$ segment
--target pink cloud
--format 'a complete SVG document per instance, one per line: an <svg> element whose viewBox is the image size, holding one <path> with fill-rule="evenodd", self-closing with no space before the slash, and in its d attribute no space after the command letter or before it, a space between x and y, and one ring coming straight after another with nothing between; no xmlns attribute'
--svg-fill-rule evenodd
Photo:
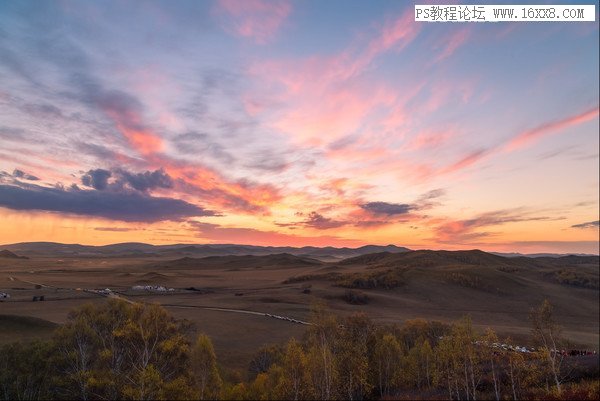
<svg viewBox="0 0 600 401"><path fill-rule="evenodd" d="M251 66L250 74L258 78L258 85L267 103L280 105L271 110L266 123L276 130L290 137L294 142L306 145L317 146L333 141L365 127L370 118L378 118L392 111L403 96L385 84L367 80L365 74L376 58L387 51L400 50L407 46L418 34L420 26L413 21L412 9L382 25L370 39L358 40L351 46L335 54L328 56L314 56L303 59L292 59L260 61ZM253 115L257 110L254 104L247 104L247 110ZM408 86L403 92L414 92ZM398 117L403 116L398 110L394 110Z"/></svg>
<svg viewBox="0 0 600 401"><path fill-rule="evenodd" d="M468 41L471 32L471 28L467 27L462 29L461 29L448 36L445 40L444 46L442 50L435 60L437 63L451 56L454 52Z"/></svg>
<svg viewBox="0 0 600 401"><path fill-rule="evenodd" d="M548 122L529 130L522 132L511 139L505 146L505 151L513 151L524 147L544 137L558 132L564 129L584 123L598 117L599 113L598 105L581 113L564 118L560 120Z"/></svg>
<svg viewBox="0 0 600 401"><path fill-rule="evenodd" d="M459 133L453 129L445 129L447 130L431 131L423 131L419 132L409 140L403 148L406 151L429 150L438 148L448 143L454 138L458 137Z"/></svg>
<svg viewBox="0 0 600 401"><path fill-rule="evenodd" d="M292 7L289 1L285 0L218 0L215 10L216 14L223 17L222 24L227 31L236 35L251 39L257 43L262 44L267 43L273 40L274 36L292 11Z"/></svg>
<svg viewBox="0 0 600 401"><path fill-rule="evenodd" d="M456 172L468 167L476 163L482 159L489 154L489 150L485 149L481 149L469 153L454 163L439 170L438 174L444 174Z"/></svg>
<svg viewBox="0 0 600 401"><path fill-rule="evenodd" d="M436 170L433 174L447 174L457 172L473 165L485 158L493 155L501 151L510 152L523 148L546 136L557 133L564 129L584 123L598 117L599 113L598 106L580 113L558 120L545 123L533 129L524 131L516 135L505 144L497 147L472 151L463 156L457 161L449 165Z"/></svg>

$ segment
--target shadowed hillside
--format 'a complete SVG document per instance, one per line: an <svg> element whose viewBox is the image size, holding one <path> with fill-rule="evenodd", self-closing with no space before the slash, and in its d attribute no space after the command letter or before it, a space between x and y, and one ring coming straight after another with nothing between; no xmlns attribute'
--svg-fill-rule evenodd
<svg viewBox="0 0 600 401"><path fill-rule="evenodd" d="M235 269L250 268L254 269L263 268L280 268L306 266L314 266L323 265L320 261L304 257L300 257L285 253L260 256L251 255L239 256L213 256L201 258L194 258L186 257L158 264L154 267L175 268L205 268L209 267L213 268L218 267L229 269Z"/></svg>
<svg viewBox="0 0 600 401"><path fill-rule="evenodd" d="M24 256L20 256L10 251L6 250L2 250L1 252L0 250L0 258L19 259L26 259L28 258Z"/></svg>

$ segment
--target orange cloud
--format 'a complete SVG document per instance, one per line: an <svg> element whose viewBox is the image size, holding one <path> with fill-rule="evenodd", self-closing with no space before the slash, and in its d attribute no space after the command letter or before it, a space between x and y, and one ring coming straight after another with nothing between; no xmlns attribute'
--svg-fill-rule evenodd
<svg viewBox="0 0 600 401"><path fill-rule="evenodd" d="M161 137L143 124L141 114L132 108L118 108L114 105L107 104L103 106L104 111L113 121L118 129L129 142L136 151L143 155L146 155L162 151L164 146Z"/></svg>
<svg viewBox="0 0 600 401"><path fill-rule="evenodd" d="M163 168L167 174L176 180L178 184L176 188L183 195L191 196L191 200L199 197L202 202L220 210L230 210L248 213L268 213L269 207L282 199L280 193L274 186L266 184L258 184L245 181L232 181L227 179L221 174L203 165L173 159L163 154L155 154L147 156L147 162L154 166Z"/></svg>

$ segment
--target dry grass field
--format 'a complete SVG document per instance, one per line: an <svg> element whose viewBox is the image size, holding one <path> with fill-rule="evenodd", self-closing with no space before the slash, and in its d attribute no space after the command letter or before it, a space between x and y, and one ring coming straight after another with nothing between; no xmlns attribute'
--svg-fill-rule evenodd
<svg viewBox="0 0 600 401"><path fill-rule="evenodd" d="M231 368L245 370L252 355L261 345L284 342L291 337L302 337L305 325L271 317L264 314L278 315L300 320L308 320L312 303L324 302L332 312L342 315L364 311L377 322L400 323L407 319L422 318L449 322L469 314L477 328L493 327L499 334L526 342L530 330L527 312L547 297L554 305L557 320L564 328L564 336L579 347L597 349L599 341L598 257L537 258L506 258L477 251L451 252L417 251L403 253L378 253L332 262L284 254L261 256L220 256L197 258L154 255L105 257L52 256L32 256L28 259L0 258L0 291L10 293L10 299L0 302L0 342L47 337L55 325L65 321L69 310L86 302L104 302L107 296L116 296L135 301L160 303L177 317L192 320L197 331L205 332L212 337L220 362ZM137 285L163 286L173 291L132 290ZM358 305L349 301L348 290L363 297ZM91 291L109 288L113 294L102 294ZM33 302L33 297L44 296L44 301Z"/></svg>

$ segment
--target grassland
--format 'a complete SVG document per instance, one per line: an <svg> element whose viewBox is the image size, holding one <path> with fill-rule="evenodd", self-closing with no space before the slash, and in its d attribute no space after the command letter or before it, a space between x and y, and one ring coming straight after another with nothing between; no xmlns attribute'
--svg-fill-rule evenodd
<svg viewBox="0 0 600 401"><path fill-rule="evenodd" d="M282 342L291 337L300 338L305 329L304 325L270 317L264 313L307 321L311 304L322 302L340 316L362 311L376 321L384 323L401 323L407 319L421 318L450 322L469 314L477 328L493 327L500 335L525 339L529 333L528 311L546 298L553 303L558 321L564 328L564 334L574 345L595 350L599 344L598 293L598 257L558 258L506 258L478 251L453 252L416 251L403 253L382 253L363 255L341 261L323 262L313 258L282 254L255 256L215 256L207 258L175 257L167 255L117 256L26 256L30 259L0 258L0 290L11 294L11 299L0 302L1 342L47 336L54 326L65 321L70 309L85 302L105 302L104 295L86 291L110 288L117 296L134 301L161 303L177 317L191 320L198 331L206 332L213 339L220 362L232 368L245 369L253 353L262 345ZM158 285L174 289L164 292L131 290L134 285ZM362 297L360 303L347 296L350 287ZM32 302L33 297L44 295L44 302ZM259 312L252 315L241 311Z"/></svg>

